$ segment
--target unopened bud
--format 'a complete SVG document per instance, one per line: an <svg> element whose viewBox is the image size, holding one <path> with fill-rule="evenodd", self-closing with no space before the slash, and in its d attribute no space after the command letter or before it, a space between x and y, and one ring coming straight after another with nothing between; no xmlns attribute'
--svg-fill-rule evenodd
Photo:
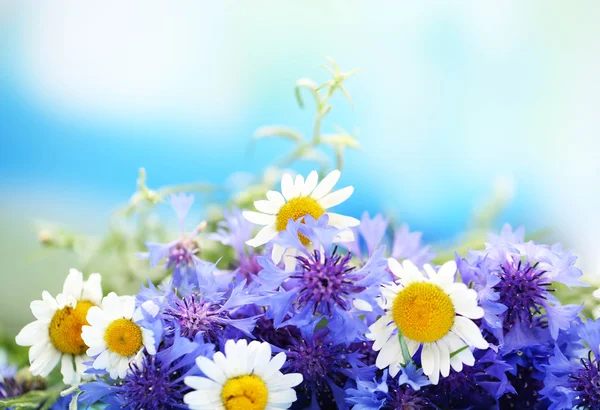
<svg viewBox="0 0 600 410"><path fill-rule="evenodd" d="M46 245L50 244L53 240L53 236L51 231L47 229L43 229L39 231L38 235L38 239L40 243Z"/></svg>
<svg viewBox="0 0 600 410"><path fill-rule="evenodd" d="M206 220L204 220L197 226L196 230L197 232L201 232L205 230L208 224Z"/></svg>

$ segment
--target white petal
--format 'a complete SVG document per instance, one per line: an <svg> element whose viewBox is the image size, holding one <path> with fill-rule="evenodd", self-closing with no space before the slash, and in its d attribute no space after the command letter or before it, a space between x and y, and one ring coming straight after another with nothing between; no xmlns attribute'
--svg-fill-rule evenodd
<svg viewBox="0 0 600 410"><path fill-rule="evenodd" d="M46 341L42 341L34 344L31 347L28 354L30 363L34 361L44 353L45 351L54 348Z"/></svg>
<svg viewBox="0 0 600 410"><path fill-rule="evenodd" d="M456 315L454 324L452 330L454 332L466 342L470 345L480 349L487 349L489 346L488 342L482 337L480 330L470 319Z"/></svg>
<svg viewBox="0 0 600 410"><path fill-rule="evenodd" d="M352 194L354 190L353 186L348 186L341 189L330 193L325 196L318 201L321 206L326 209L333 207L340 204L348 199Z"/></svg>
<svg viewBox="0 0 600 410"><path fill-rule="evenodd" d="M440 353L436 344L432 342L431 347L431 351L433 354L433 362L434 366L432 372L428 376L431 382L435 385L438 383L440 374Z"/></svg>
<svg viewBox="0 0 600 410"><path fill-rule="evenodd" d="M424 264L423 267L423 271L424 269L426 273L430 280L431 280L435 283L437 283L437 274L436 272L430 264Z"/></svg>
<svg viewBox="0 0 600 410"><path fill-rule="evenodd" d="M274 263L277 264L281 261L283 255L286 249L282 246L278 244L273 244L273 246L271 256Z"/></svg>
<svg viewBox="0 0 600 410"><path fill-rule="evenodd" d="M49 345L47 349L32 363L31 362L30 370L33 375L38 376L46 377L56 366L60 360L62 353L55 349L53 346Z"/></svg>
<svg viewBox="0 0 600 410"><path fill-rule="evenodd" d="M430 343L424 343L421 353L421 359L422 367L424 374L430 376L433 372L435 365L434 360L435 362L434 352L432 351L432 347Z"/></svg>
<svg viewBox="0 0 600 410"><path fill-rule="evenodd" d="M436 344L439 350L440 366L440 372L443 377L448 377L450 370L450 354L449 349L444 340L445 339L441 339L436 342Z"/></svg>
<svg viewBox="0 0 600 410"><path fill-rule="evenodd" d="M51 296L49 292L45 291L42 292L42 297L43 301L47 304L49 309L55 312L58 308L58 304L54 297Z"/></svg>
<svg viewBox="0 0 600 410"><path fill-rule="evenodd" d="M222 370L217 367L214 362L207 358L200 355L196 360L196 364L205 375L216 382L222 385L226 382L226 377Z"/></svg>
<svg viewBox="0 0 600 410"><path fill-rule="evenodd" d="M96 327L106 326L111 322L106 316L104 312L100 307L96 306L92 306L88 311L86 318L87 321L91 326Z"/></svg>
<svg viewBox="0 0 600 410"><path fill-rule="evenodd" d="M80 299L82 293L83 287L83 280L82 273L75 269L70 269L69 273L64 283L63 288L63 294L73 296L76 300Z"/></svg>
<svg viewBox="0 0 600 410"><path fill-rule="evenodd" d="M53 316L56 311L49 308L48 304L44 301L40 300L35 300L30 303L30 308L34 316L39 320L46 323L50 322Z"/></svg>
<svg viewBox="0 0 600 410"><path fill-rule="evenodd" d="M294 186L295 186L295 190L298 196L303 191L304 187L304 179L302 175L298 174L299 175L296 175Z"/></svg>
<svg viewBox="0 0 600 410"><path fill-rule="evenodd" d="M277 214L279 211L281 207L274 203L274 202L267 200L258 200L254 202L254 204L257 210L263 213L268 214Z"/></svg>
<svg viewBox="0 0 600 410"><path fill-rule="evenodd" d="M122 316L127 319L131 319L133 316L135 308L135 297L133 296L123 296L121 297L122 307Z"/></svg>
<svg viewBox="0 0 600 410"><path fill-rule="evenodd" d="M301 192L302 197L303 196L309 196L316 187L318 182L318 174L317 172L313 170L307 177L303 188Z"/></svg>
<svg viewBox="0 0 600 410"><path fill-rule="evenodd" d="M92 302L98 305L101 303L102 295L101 279L101 275L97 273L94 273L89 276L88 280L84 283L81 298Z"/></svg>
<svg viewBox="0 0 600 410"><path fill-rule="evenodd" d="M379 353L376 359L376 364L377 368L382 369L386 368L392 363L402 356L400 344L398 338L390 338L385 344Z"/></svg>
<svg viewBox="0 0 600 410"><path fill-rule="evenodd" d="M257 247L262 245L266 243L272 239L277 236L277 232L275 229L274 225L267 225L261 229L253 239L247 241L246 244L253 247Z"/></svg>
<svg viewBox="0 0 600 410"><path fill-rule="evenodd" d="M457 268L455 261L451 260L443 264L440 268L437 273L438 280L438 284L443 287L451 285L454 281L454 276L456 272Z"/></svg>
<svg viewBox="0 0 600 410"><path fill-rule="evenodd" d="M197 390L221 390L221 386L214 381L207 378L196 376L187 376L184 380L185 384L190 387Z"/></svg>
<svg viewBox="0 0 600 410"><path fill-rule="evenodd" d="M207 410L216 410L223 409L222 400L220 396L221 392L221 388L217 390L206 390L194 391L187 393L184 397L184 403L189 405L190 409Z"/></svg>
<svg viewBox="0 0 600 410"><path fill-rule="evenodd" d="M336 213L328 212L327 214L329 217L329 225L339 228L343 228L359 226L360 222L358 219L348 216L342 215Z"/></svg>
<svg viewBox="0 0 600 410"><path fill-rule="evenodd" d="M61 361L61 373L63 377L63 383L68 385L72 385L77 383L77 378L76 373L74 368L73 357L68 354L63 354Z"/></svg>
<svg viewBox="0 0 600 410"><path fill-rule="evenodd" d="M281 192L285 199L289 201L291 199L292 199L297 196L297 192L295 188L293 179L292 178L291 174L287 173L283 175L281 182Z"/></svg>
<svg viewBox="0 0 600 410"><path fill-rule="evenodd" d="M389 325L382 329L379 333L375 334L376 338L372 347L373 350L378 351L385 345L390 338L392 338L392 333L397 329L394 323Z"/></svg>
<svg viewBox="0 0 600 410"><path fill-rule="evenodd" d="M281 193L277 191L276 191L271 190L266 193L267 199L277 206L279 208L285 204L285 199Z"/></svg>
<svg viewBox="0 0 600 410"><path fill-rule="evenodd" d="M290 388L299 385L303 380L303 376L299 373L291 373L287 374L284 374L273 379L268 382L269 390L273 390L276 391Z"/></svg>
<svg viewBox="0 0 600 410"><path fill-rule="evenodd" d="M253 369L255 374L264 379L264 372L266 368L267 368L271 358L271 346L267 343L261 343L256 353L255 358Z"/></svg>
<svg viewBox="0 0 600 410"><path fill-rule="evenodd" d="M319 183L312 193L311 197L317 200L319 200L330 192L340 178L341 174L339 170L333 170Z"/></svg>
<svg viewBox="0 0 600 410"><path fill-rule="evenodd" d="M118 364L117 371L118 377L122 379L126 376L129 369L129 359L126 357L122 357L119 362Z"/></svg>
<svg viewBox="0 0 600 410"><path fill-rule="evenodd" d="M273 392L269 391L269 404L277 405L279 409L280 408L284 409L289 408L292 403L297 400L297 396L295 390L290 388L279 391Z"/></svg>
<svg viewBox="0 0 600 410"><path fill-rule="evenodd" d="M142 327L141 329L143 338L143 344L146 349L150 355L152 355L156 354L156 350L155 343L154 333L150 330Z"/></svg>
<svg viewBox="0 0 600 410"><path fill-rule="evenodd" d="M122 305L122 301L116 293L112 292L107 295L107 296L103 298L102 307L104 311L106 316L111 320L122 317L123 308Z"/></svg>
<svg viewBox="0 0 600 410"><path fill-rule="evenodd" d="M26 325L19 333L16 337L16 343L21 346L31 346L40 341L43 336L48 334L48 325L41 321L35 321Z"/></svg>
<svg viewBox="0 0 600 410"><path fill-rule="evenodd" d="M85 374L85 372L89 367L83 363L87 362L91 362L91 358L86 355L81 355L74 358L75 362L76 376L76 383L80 383L81 379L87 380L91 380L93 377L93 375Z"/></svg>
<svg viewBox="0 0 600 410"><path fill-rule="evenodd" d="M109 365L110 354L108 350L104 350L94 361L92 365L94 369L106 369L110 366Z"/></svg>
<svg viewBox="0 0 600 410"><path fill-rule="evenodd" d="M271 224L275 222L275 216L267 214L251 211L243 211L243 216L249 221L253 223L258 225L262 225L262 226Z"/></svg>
<svg viewBox="0 0 600 410"><path fill-rule="evenodd" d="M477 305L477 294L475 290L471 289L465 289L464 291L454 292L450 295L454 307L457 314L473 319L478 319L482 317L484 313L482 308Z"/></svg>
<svg viewBox="0 0 600 410"><path fill-rule="evenodd" d="M280 352L272 359L266 367L264 371L264 379L267 380L274 374L279 371L285 362L286 358L286 353Z"/></svg>
<svg viewBox="0 0 600 410"><path fill-rule="evenodd" d="M350 229L344 229L338 233L334 239L334 243L338 243L351 242L355 239L353 231Z"/></svg>

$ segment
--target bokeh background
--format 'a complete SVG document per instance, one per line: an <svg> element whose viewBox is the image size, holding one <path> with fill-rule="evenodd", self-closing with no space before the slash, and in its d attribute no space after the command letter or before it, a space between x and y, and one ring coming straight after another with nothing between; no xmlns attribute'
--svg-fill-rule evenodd
<svg viewBox="0 0 600 410"><path fill-rule="evenodd" d="M74 259L68 252L46 252L36 243L40 221L55 221L81 232L102 234L112 211L133 193L139 166L147 168L150 186L202 181L220 184L234 172L256 173L289 148L286 142L260 142L250 151L247 147L256 127L280 123L310 132L313 111L299 109L292 94L295 81L304 76L323 82L329 75L318 66L330 54L344 70L365 69L346 84L355 102L355 110L338 98L325 130L337 125L357 131L364 150L348 154L342 182L356 186L355 194L341 210L359 217L363 210L388 212L423 233L427 242L449 241L468 228L475 209L489 198L499 183L512 196L497 223L525 224L529 230L551 229L555 238L578 251L580 265L589 276L600 274L600 164L600 76L600 5L597 1L491 2L365 2L348 0L270 1L109 1L89 2L58 0L50 2L0 0L0 329L11 334L31 318L27 305L46 288L55 294ZM202 203L195 210L201 217Z"/></svg>

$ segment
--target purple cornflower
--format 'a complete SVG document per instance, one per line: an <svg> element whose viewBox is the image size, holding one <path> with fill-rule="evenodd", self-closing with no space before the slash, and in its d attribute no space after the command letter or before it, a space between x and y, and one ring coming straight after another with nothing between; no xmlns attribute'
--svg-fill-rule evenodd
<svg viewBox="0 0 600 410"><path fill-rule="evenodd" d="M434 256L429 247L422 244L422 234L419 232L410 232L408 225L404 224L394 230L393 235L388 234L389 223L389 219L383 217L380 213L371 218L367 212L364 212L359 226L353 228L355 241L344 243L344 246L356 257L364 263L366 257L371 256L376 249L382 244L388 244L391 251L389 255L386 255L398 260L410 259L416 266L421 267L432 260Z"/></svg>
<svg viewBox="0 0 600 410"><path fill-rule="evenodd" d="M254 248L246 245L247 241L253 238L253 232L255 225L244 218L241 211L237 208L233 208L230 212L225 211L223 221L219 222L217 231L208 235L208 239L219 241L225 246L229 246L235 250L237 256L236 265L232 267L234 275L241 280L245 280L250 283L262 268L257 261L257 256L254 252Z"/></svg>
<svg viewBox="0 0 600 410"><path fill-rule="evenodd" d="M168 286L157 288L150 283L147 288L143 288L138 297L138 303L153 303L158 306L159 313L155 318L148 321L160 320L160 332L164 329L166 339L176 332L193 341L199 333L205 342L217 343L225 336L235 337L242 336L252 337L252 331L259 316L246 314L255 308L254 303L259 297L247 287L245 280L225 291L219 291L219 286L215 279L214 272L216 268L214 264L207 264L204 270L198 271L195 282L199 285L185 292L179 292ZM148 327L158 326L158 323L150 323Z"/></svg>
<svg viewBox="0 0 600 410"><path fill-rule="evenodd" d="M78 400L82 403L92 404L98 402L106 404L108 410L127 409L141 410L146 409L184 409L188 407L183 402L183 396L191 390L184 382L184 377L192 375L198 375L199 371L195 365L195 359L200 356L211 358L215 347L211 344L205 344L200 340L192 341L180 336L176 333L171 343L162 343L156 355L146 355L140 364L130 364L130 370L125 378L112 384L102 379L81 386L82 394Z"/></svg>
<svg viewBox="0 0 600 410"><path fill-rule="evenodd" d="M429 379L423 374L421 369L417 369L414 364L410 363L396 378L389 376L388 371L384 371L380 381L376 378L372 381L356 380L356 388L350 388L346 389L346 401L352 406L352 410L385 410L408 409L414 410L427 409L431 409L433 405L430 401L427 394L420 388L430 384Z"/></svg>
<svg viewBox="0 0 600 410"><path fill-rule="evenodd" d="M187 286L194 283L196 275L196 271L199 267L203 267L207 263L199 258L200 249L198 243L195 239L196 235L204 229L205 224L199 224L190 235L185 234L184 227L184 221L194 201L194 196L182 193L171 195L168 200L171 206L177 215L179 223L180 238L166 244L153 242L145 242L148 252L138 254L142 259L149 259L151 268L157 265L161 260L166 259L166 269L172 271L173 279L173 285L178 288Z"/></svg>
<svg viewBox="0 0 600 410"><path fill-rule="evenodd" d="M543 366L545 370L544 388L539 392L551 402L549 410L563 410L575 408L588 409L600 408L600 321L589 320L572 327L571 332L577 335L587 346L584 352L572 352L571 346L565 349L555 346L553 355L549 360L547 365Z"/></svg>
<svg viewBox="0 0 600 410"><path fill-rule="evenodd" d="M571 252L564 252L560 245L548 246L523 241L524 231L521 229L514 232L506 225L499 236L491 236L484 251L471 251L468 259L460 262L461 272L478 292L479 300L483 307L488 310L485 320L486 324L505 349L516 349L537 343L535 327L548 327L553 340L557 338L560 330L566 330L581 310L583 306L573 305L562 305L552 294L552 284L557 282L572 286L587 286L578 280L583 273L574 266L576 259ZM507 309L502 312L501 304Z"/></svg>
<svg viewBox="0 0 600 410"><path fill-rule="evenodd" d="M358 269L350 263L353 255L341 253L333 239L341 232L336 228L328 225L328 216L324 215L317 221L308 215L303 221L289 221L286 230L281 232L275 242L286 248L293 247L299 252L294 270L287 271L279 267L268 257L260 257L259 262L264 268L259 274L258 279L264 296L256 303L267 307L266 316L274 320L276 327L289 324L302 327L326 317L333 336L351 342L360 334L364 334L367 328L360 316L364 313L356 307L366 310L375 311L379 309L376 299L380 294L380 284L388 274L386 270L387 263L383 256L384 247L378 248L362 267ZM300 234L310 241L310 245L303 245L299 238Z"/></svg>
<svg viewBox="0 0 600 410"><path fill-rule="evenodd" d="M285 368L303 375L304 381L297 389L299 397L293 408L328 409L335 403L338 409L343 410L348 408L345 398L344 387L348 380L362 379L367 380L373 378L375 370L375 366L365 366L362 361L363 357L358 351L358 346L354 345L348 346L332 337L328 329L323 329L314 331L308 328L301 328L301 337L292 339L289 346L279 346L286 353L287 357Z"/></svg>

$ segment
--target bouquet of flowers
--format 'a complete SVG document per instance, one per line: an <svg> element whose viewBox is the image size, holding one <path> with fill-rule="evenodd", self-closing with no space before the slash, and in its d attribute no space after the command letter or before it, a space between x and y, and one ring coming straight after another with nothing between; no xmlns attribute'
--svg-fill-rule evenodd
<svg viewBox="0 0 600 410"><path fill-rule="evenodd" d="M344 73L332 62L332 79L321 85L302 78L295 89L302 106L301 89L309 89L316 102L314 137L307 143L297 131L281 127L265 127L257 132L257 138L281 136L296 143L293 153L259 179L231 196L227 206L206 205L208 218L188 233L184 225L196 197L190 191L211 191L204 185L149 189L142 169L137 190L126 207L118 211L119 218L138 218L126 228L115 222L105 239L94 240L64 231L43 230L39 236L45 246L70 249L80 256L84 269L111 261L103 275L70 270L58 295L43 291L41 299L30 302L34 319L16 335L16 344L28 347L29 368L18 371L0 355L0 408L58 408L249 410L306 409L600 409L600 325L581 301L588 293L571 290L586 286L573 253L557 244L540 244L525 236L524 228L505 227L480 241L481 228L449 252L433 253L407 225L395 226L384 216L363 214L360 220L331 210L354 195L353 186L338 187L344 149L358 146L355 137L341 130L335 134L321 134L321 122L331 108L329 98L339 91L350 99L343 82L355 72ZM169 203L178 219L180 234L170 238L147 212L163 200ZM320 169L303 175L281 170L298 159L317 161ZM336 154L335 168L329 172L321 154L325 146ZM136 287L134 296L122 293Z"/></svg>

